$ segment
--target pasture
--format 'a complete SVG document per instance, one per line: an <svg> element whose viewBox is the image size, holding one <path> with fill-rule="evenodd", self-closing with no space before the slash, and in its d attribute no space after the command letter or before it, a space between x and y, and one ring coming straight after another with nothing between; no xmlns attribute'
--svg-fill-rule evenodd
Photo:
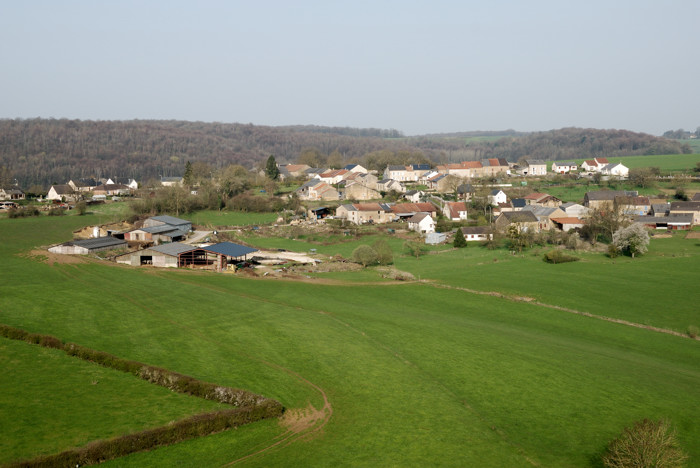
<svg viewBox="0 0 700 468"><path fill-rule="evenodd" d="M345 281L350 273L317 275L321 280L291 281L243 278L237 275L129 268L88 259L78 264L54 262L30 252L39 246L65 240L76 227L95 221L97 216L0 220L0 272L0 322L233 387L243 388L283 402L290 414L318 415L318 424L303 437L290 437L288 427L275 421L265 421L207 437L116 460L107 466L222 466L252 454L240 466L593 466L608 442L625 427L644 417L670 419L693 466L700 466L700 342L554 309L535 301L682 331L698 320L696 287L700 282L700 247L696 239L653 239L649 254L634 260L625 257L611 260L599 254L581 254L581 262L559 265L544 264L540 252L528 251L521 256L472 246L414 258L403 255L399 238L390 240L397 267L421 277L422 282L372 282L373 269L361 272L363 282ZM375 240L371 235L337 245L247 236L250 243L349 256L355 246ZM53 432L54 446L33 445L37 452L75 444L69 436ZM56 389L54 399L70 407L70 389ZM26 384L20 372L4 383L12 390ZM22 432L11 443L27 443ZM528 297L537 301L517 300L509 296ZM504 297L475 292L501 292ZM115 425L115 432L133 429Z"/></svg>

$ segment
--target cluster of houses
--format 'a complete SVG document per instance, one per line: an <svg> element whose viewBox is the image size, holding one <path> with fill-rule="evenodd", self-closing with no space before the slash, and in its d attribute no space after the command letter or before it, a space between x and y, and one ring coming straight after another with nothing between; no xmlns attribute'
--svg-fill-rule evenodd
<svg viewBox="0 0 700 468"><path fill-rule="evenodd" d="M369 171L360 165L352 164L337 170L314 168L300 164L278 165L281 179L294 177L309 179L295 192L300 199L312 201L353 200L360 201L378 199L385 193L392 191L405 194L411 184L425 185L428 189L441 193L455 192L459 186L474 178L506 176L510 175L531 176L544 176L548 175L547 162L541 160L527 159L519 164L508 163L504 158L492 158L478 161L465 161L458 163L439 165L434 169L428 164L394 165L387 166L380 179L376 171ZM552 172L558 174L568 174L574 172L590 175L596 173L610 177L627 178L630 170L620 163L611 163L604 157L586 161L581 165L571 161L555 162L552 166Z"/></svg>
<svg viewBox="0 0 700 468"><path fill-rule="evenodd" d="M72 202L91 194L93 199L97 200L112 196L120 196L131 195L140 186L135 179L126 177L114 177L112 178L86 178L72 179L66 184L52 185L49 189L46 198L48 200ZM183 177L161 177L160 181L162 186L181 186L183 182Z"/></svg>
<svg viewBox="0 0 700 468"><path fill-rule="evenodd" d="M138 188L138 184L134 179L128 178L104 178L100 179L88 178L72 179L66 184L53 185L49 188L46 199L56 201L75 201L89 193L96 199L105 198L108 196L117 196L128 195Z"/></svg>
<svg viewBox="0 0 700 468"><path fill-rule="evenodd" d="M495 189L489 194L490 212L494 217L493 228L503 232L512 224L516 223L524 230L536 233L553 229L565 232L583 227L586 219L593 210L613 209L629 219L653 229L676 230L687 230L700 223L700 194L696 194L693 201L668 203L664 200L641 196L635 191L619 191L607 190L586 192L583 204L564 202L556 197L545 193L531 193L521 198L509 199L501 189ZM406 220L409 229L424 235L430 241L429 235L435 233L437 214L441 214L451 221L467 220L467 203L463 201L446 201L436 197L430 197L431 202L395 203L362 203L342 204L335 210L335 217L356 224L379 224ZM466 240L486 240L490 229L486 227L463 228Z"/></svg>

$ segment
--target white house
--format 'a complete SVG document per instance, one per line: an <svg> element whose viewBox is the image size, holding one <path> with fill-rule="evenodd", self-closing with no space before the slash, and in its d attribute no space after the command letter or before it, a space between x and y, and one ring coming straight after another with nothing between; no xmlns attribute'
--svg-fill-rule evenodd
<svg viewBox="0 0 700 468"><path fill-rule="evenodd" d="M526 171L523 171L523 175L532 176L542 176L547 174L547 162L540 160L526 160L527 167Z"/></svg>
<svg viewBox="0 0 700 468"><path fill-rule="evenodd" d="M588 172L601 172L604 167L610 163L606 158L595 158L592 160L585 160L581 165L581 169L582 169Z"/></svg>
<svg viewBox="0 0 700 468"><path fill-rule="evenodd" d="M410 190L404 194L404 198L413 203L417 203L421 201L421 199L424 195L424 192L417 190Z"/></svg>
<svg viewBox="0 0 700 468"><path fill-rule="evenodd" d="M426 234L430 233L435 232L435 221L429 213L422 213L417 213L410 218L408 220L409 229L417 232L421 234Z"/></svg>
<svg viewBox="0 0 700 468"><path fill-rule="evenodd" d="M559 174L566 174L578 170L578 163L571 161L556 161L552 163L552 172Z"/></svg>
<svg viewBox="0 0 700 468"><path fill-rule="evenodd" d="M621 178L627 178L629 175L629 169L621 163L610 163L602 168L601 171L602 174L616 177Z"/></svg>
<svg viewBox="0 0 700 468"><path fill-rule="evenodd" d="M350 164L346 166L343 169L351 172L368 174L368 170L362 166L357 164Z"/></svg>
<svg viewBox="0 0 700 468"><path fill-rule="evenodd" d="M46 199L51 200L61 201L63 200L67 201L71 201L75 199L75 193L73 189L70 185L65 184L63 185L52 185L49 190Z"/></svg>
<svg viewBox="0 0 700 468"><path fill-rule="evenodd" d="M465 202L446 202L443 206L443 214L449 219L453 221L459 221L467 219L467 207Z"/></svg>
<svg viewBox="0 0 700 468"><path fill-rule="evenodd" d="M461 228L466 241L486 241L492 239L493 236L490 231L490 227L486 226L474 226L470 227L463 227Z"/></svg>
<svg viewBox="0 0 700 468"><path fill-rule="evenodd" d="M501 203L507 203L507 198L506 193L499 189L493 189L488 196L489 203L492 205L497 206Z"/></svg>

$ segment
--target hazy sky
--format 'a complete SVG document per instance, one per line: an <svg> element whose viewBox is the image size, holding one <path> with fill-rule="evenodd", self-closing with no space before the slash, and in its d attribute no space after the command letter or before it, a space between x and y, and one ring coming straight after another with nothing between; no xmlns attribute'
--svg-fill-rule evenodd
<svg viewBox="0 0 700 468"><path fill-rule="evenodd" d="M697 52L700 41L700 1L616 1L380 1L145 1L0 0L0 118L169 119L253 123L263 125L311 124L334 126L396 128L408 135L459 131L512 129L528 131L568 127L622 128L656 134L675 128L694 129L700 125L700 63Z"/></svg>

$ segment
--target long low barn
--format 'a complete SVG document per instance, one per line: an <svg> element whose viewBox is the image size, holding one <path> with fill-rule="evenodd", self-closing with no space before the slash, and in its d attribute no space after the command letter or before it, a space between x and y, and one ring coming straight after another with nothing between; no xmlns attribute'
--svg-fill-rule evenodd
<svg viewBox="0 0 700 468"><path fill-rule="evenodd" d="M161 267L186 268L196 268L220 271L224 271L229 263L247 259L248 254L258 251L257 249L228 242L224 242L204 247L196 247L188 244L176 243L164 244L146 249L128 253L116 257L116 262L133 266L150 265Z"/></svg>
<svg viewBox="0 0 700 468"><path fill-rule="evenodd" d="M112 237L100 237L98 238L80 240L74 240L55 246L48 248L49 252L61 254L87 254L98 251L115 249L127 247L127 243L123 240Z"/></svg>

